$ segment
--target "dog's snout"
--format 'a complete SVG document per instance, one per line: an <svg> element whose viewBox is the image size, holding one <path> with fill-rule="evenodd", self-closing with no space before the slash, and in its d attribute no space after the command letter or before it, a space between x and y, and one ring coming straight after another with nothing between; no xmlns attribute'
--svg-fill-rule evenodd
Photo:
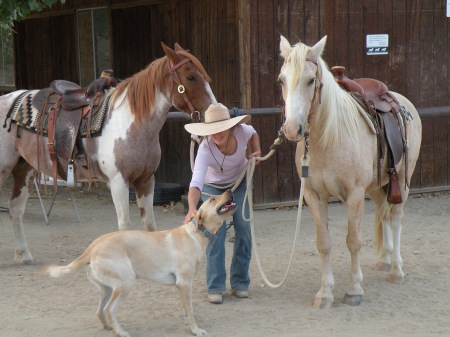
<svg viewBox="0 0 450 337"><path fill-rule="evenodd" d="M227 191L226 189L226 195L229 196L227 197L231 199L232 202L233 198L233 194L231 190L232 189L228 189Z"/></svg>

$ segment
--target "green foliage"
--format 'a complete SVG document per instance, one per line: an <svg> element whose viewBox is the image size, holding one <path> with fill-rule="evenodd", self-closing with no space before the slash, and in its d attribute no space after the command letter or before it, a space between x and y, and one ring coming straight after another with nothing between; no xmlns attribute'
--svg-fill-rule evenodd
<svg viewBox="0 0 450 337"><path fill-rule="evenodd" d="M19 21L24 19L28 15L33 12L38 12L44 9L52 6L56 3L59 2L63 4L66 0L0 0L0 27L7 29L12 29L15 21Z"/></svg>

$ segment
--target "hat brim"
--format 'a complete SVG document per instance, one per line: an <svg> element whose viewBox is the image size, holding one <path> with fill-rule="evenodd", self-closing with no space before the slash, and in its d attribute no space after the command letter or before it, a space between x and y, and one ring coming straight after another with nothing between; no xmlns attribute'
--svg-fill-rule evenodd
<svg viewBox="0 0 450 337"><path fill-rule="evenodd" d="M184 125L184 128L190 133L199 136L206 136L222 132L229 129L238 124L243 123L247 123L252 118L249 114L240 116L212 123L192 123Z"/></svg>

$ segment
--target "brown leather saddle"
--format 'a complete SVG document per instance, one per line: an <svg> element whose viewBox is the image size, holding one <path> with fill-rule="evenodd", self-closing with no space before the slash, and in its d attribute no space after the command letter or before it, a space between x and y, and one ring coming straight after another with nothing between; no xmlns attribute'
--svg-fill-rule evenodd
<svg viewBox="0 0 450 337"><path fill-rule="evenodd" d="M76 150L76 144L79 137L79 130L82 118L88 118L87 126L90 126L90 118L93 112L101 101L107 89L116 85L116 80L111 77L112 70L106 70L102 72L101 77L93 81L87 88L83 88L77 84L66 80L56 80L51 82L50 87L41 90L37 92L32 101L33 106L41 112L37 128L37 133L42 135L42 121L44 117L48 118L47 132L48 138L48 150L52 163L52 171L55 188L57 188L57 174L63 179L68 181L68 172L74 175L73 166L69 168L69 164L73 163L76 151L82 151L82 147ZM88 170L90 167L89 155L86 155ZM87 135L88 143L90 140L90 133L88 129ZM77 186L75 180L73 185Z"/></svg>
<svg viewBox="0 0 450 337"><path fill-rule="evenodd" d="M341 66L337 66L331 68L337 82L340 86L349 92L352 96L367 112L377 132L378 148L378 181L381 182L381 169L386 149L388 152L388 159L389 163L385 166L390 178L388 189L388 201L394 204L402 202L398 176L395 167L402 158L403 154L407 155L406 141L403 120L400 116L399 111L399 103L392 93L390 93L387 86L383 83L377 80L369 78L350 79L345 76L345 68Z"/></svg>

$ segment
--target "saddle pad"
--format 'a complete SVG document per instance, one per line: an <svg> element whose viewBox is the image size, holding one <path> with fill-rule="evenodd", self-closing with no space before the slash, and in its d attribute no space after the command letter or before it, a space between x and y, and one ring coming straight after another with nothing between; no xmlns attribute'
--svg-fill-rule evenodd
<svg viewBox="0 0 450 337"><path fill-rule="evenodd" d="M90 132L92 136L102 131L103 124L105 117L109 114L111 97L114 90L114 88L109 88L111 89L106 90L101 102L100 102L98 106L92 114L91 119L90 128ZM87 125L88 121L87 118L83 118L81 122L80 130L80 134L83 138L87 136Z"/></svg>
<svg viewBox="0 0 450 337"><path fill-rule="evenodd" d="M32 90L24 92L17 97L10 109L8 113L9 118L13 121L18 125L31 130L36 130L37 122L39 119L41 112L35 108L32 104L32 100L34 95L39 91L37 90ZM46 133L46 127L45 130Z"/></svg>
<svg viewBox="0 0 450 337"><path fill-rule="evenodd" d="M11 118L18 126L23 127L32 132L36 132L37 127L37 123L42 113L43 112L35 108L32 104L33 98L39 90L29 90L31 91L26 91L18 96L7 114L7 118ZM111 96L113 91L113 88L106 92L97 109L92 113L91 120L91 135L101 132L105 116L109 113ZM46 111L43 116L41 123L42 131L43 135L47 135L48 131L47 127L48 123L48 111ZM83 138L87 136L87 118L83 118L81 122L80 134Z"/></svg>

